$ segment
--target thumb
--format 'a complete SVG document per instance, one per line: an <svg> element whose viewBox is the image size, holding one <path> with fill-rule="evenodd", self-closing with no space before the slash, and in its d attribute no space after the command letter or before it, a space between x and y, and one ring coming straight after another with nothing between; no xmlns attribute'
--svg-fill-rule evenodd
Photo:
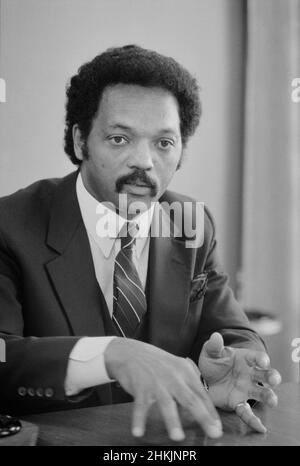
<svg viewBox="0 0 300 466"><path fill-rule="evenodd" d="M214 332L210 337L208 341L204 344L204 349L209 357L214 358L223 357L224 343L221 333Z"/></svg>

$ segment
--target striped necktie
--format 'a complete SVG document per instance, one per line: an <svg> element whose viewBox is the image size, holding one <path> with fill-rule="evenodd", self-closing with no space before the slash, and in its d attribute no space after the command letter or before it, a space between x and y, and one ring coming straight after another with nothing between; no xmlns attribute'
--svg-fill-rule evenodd
<svg viewBox="0 0 300 466"><path fill-rule="evenodd" d="M130 228L132 232L132 228L127 221L126 232L126 236L121 237L121 248L115 259L114 280L114 291L113 298L114 302L112 319L119 334L124 337L132 338L144 315L145 315L147 307L146 298L138 273L132 259L133 247L135 240L130 234Z"/></svg>

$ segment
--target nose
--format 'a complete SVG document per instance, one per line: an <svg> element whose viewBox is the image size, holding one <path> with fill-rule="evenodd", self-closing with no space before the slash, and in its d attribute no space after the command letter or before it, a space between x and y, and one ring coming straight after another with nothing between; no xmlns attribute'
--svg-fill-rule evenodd
<svg viewBox="0 0 300 466"><path fill-rule="evenodd" d="M152 158L153 154L150 146L147 141L141 141L135 145L132 149L128 159L128 164L129 168L137 168L149 171L154 167Z"/></svg>

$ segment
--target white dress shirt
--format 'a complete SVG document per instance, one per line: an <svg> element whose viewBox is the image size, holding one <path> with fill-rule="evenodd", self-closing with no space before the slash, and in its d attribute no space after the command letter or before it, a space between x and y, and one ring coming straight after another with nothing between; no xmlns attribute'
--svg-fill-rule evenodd
<svg viewBox="0 0 300 466"><path fill-rule="evenodd" d="M81 213L88 237L97 280L105 298L110 315L113 313L113 282L115 258L119 251L121 242L118 236L126 220L97 200L86 190L80 172L76 184L76 192ZM70 353L65 382L65 391L68 396L74 395L86 388L110 382L104 363L104 351L114 336L106 337L84 337L79 340ZM152 220L155 204L154 202L150 209L136 217L129 223L134 223L136 232L135 236L136 240L133 249L133 261L138 272L144 290L146 285L149 251L149 232Z"/></svg>

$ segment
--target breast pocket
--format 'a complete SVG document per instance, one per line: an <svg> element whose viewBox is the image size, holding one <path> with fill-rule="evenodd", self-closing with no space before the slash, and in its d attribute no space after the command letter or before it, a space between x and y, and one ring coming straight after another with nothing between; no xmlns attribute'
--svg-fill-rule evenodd
<svg viewBox="0 0 300 466"><path fill-rule="evenodd" d="M190 303L201 300L204 296L207 288L208 275L207 272L202 272L194 277L191 283L190 299Z"/></svg>

